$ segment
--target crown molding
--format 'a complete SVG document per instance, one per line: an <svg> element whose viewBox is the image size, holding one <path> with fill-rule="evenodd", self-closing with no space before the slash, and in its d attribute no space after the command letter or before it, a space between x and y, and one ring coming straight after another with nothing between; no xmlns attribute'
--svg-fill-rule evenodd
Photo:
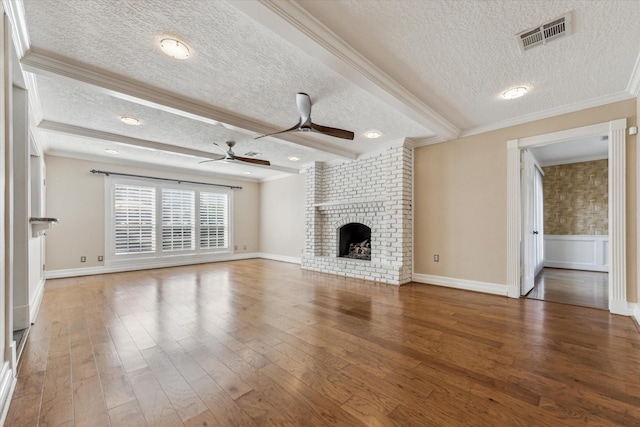
<svg viewBox="0 0 640 427"><path fill-rule="evenodd" d="M340 74L390 106L438 135L448 139L456 138L460 130L361 54L295 2L288 2L272 0L256 0L250 1L231 2L234 6L275 33L299 47L306 53L317 59L334 71Z"/></svg>
<svg viewBox="0 0 640 427"><path fill-rule="evenodd" d="M25 17L24 5L22 0L3 0L2 2L3 6L12 25L12 33L14 45L16 49L16 52L19 58L23 57L25 53L29 50L30 44Z"/></svg>
<svg viewBox="0 0 640 427"><path fill-rule="evenodd" d="M419 139L414 140L414 148L436 144L448 141L448 139L438 136L433 136L435 137L431 137Z"/></svg>
<svg viewBox="0 0 640 427"><path fill-rule="evenodd" d="M227 127L241 132L259 135L275 132L281 130L234 113L217 108L199 101L144 84L120 75L52 55L31 51L22 56L21 63L24 69L33 73L50 77L70 79L91 89L112 96L142 105L213 125L223 124ZM338 157L350 160L357 158L357 152L312 140L294 133L279 135L271 138L329 154Z"/></svg>
<svg viewBox="0 0 640 427"><path fill-rule="evenodd" d="M636 97L640 96L640 53L639 53L633 70L626 90L631 94Z"/></svg>
<svg viewBox="0 0 640 427"><path fill-rule="evenodd" d="M524 115L486 125L483 125L465 130L460 133L459 138L480 134L509 127L544 119L596 107L627 100L634 98L634 96L626 91L616 93L586 100L529 114Z"/></svg>

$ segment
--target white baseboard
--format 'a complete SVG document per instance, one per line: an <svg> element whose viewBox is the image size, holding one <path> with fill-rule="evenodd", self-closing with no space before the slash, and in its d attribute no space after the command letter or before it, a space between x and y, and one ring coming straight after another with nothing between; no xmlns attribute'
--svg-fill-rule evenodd
<svg viewBox="0 0 640 427"><path fill-rule="evenodd" d="M636 304L625 301L615 300L609 300L609 309L610 313L615 314L627 316L634 316L634 311L638 311L637 310Z"/></svg>
<svg viewBox="0 0 640 427"><path fill-rule="evenodd" d="M7 361L4 362L0 371L0 425L4 425L13 394L15 387L17 378L14 376L14 372L12 371L10 363Z"/></svg>
<svg viewBox="0 0 640 427"><path fill-rule="evenodd" d="M635 308L633 314L633 316L639 327L640 325L640 303L636 303L638 304L635 304Z"/></svg>
<svg viewBox="0 0 640 427"><path fill-rule="evenodd" d="M30 318L29 320L31 324L35 323L40 307L44 293L45 286L46 280L42 279L38 285L31 303L30 302L30 307L29 312Z"/></svg>
<svg viewBox="0 0 640 427"><path fill-rule="evenodd" d="M586 264L588 265L577 263L566 262L562 262L544 261L544 267L551 268L567 269L576 270L587 271L608 272L609 270L608 265L604 265Z"/></svg>
<svg viewBox="0 0 640 427"><path fill-rule="evenodd" d="M45 272L45 279L51 279L73 277L132 271L189 265L215 262L228 261L257 258L261 258L290 263L301 264L301 258L273 254L261 253L245 253L220 256L208 259L201 259L195 260L182 258L178 260L160 260L159 262L121 265L101 266L85 268L52 270ZM44 280L42 286L42 291L44 288ZM40 293L39 300L43 297Z"/></svg>
<svg viewBox="0 0 640 427"><path fill-rule="evenodd" d="M258 257L260 258L278 261L296 264L301 264L301 258L299 257L295 257L280 255L264 253L257 253Z"/></svg>
<svg viewBox="0 0 640 427"><path fill-rule="evenodd" d="M181 258L178 260L160 260L159 262L139 264L116 265L91 267L87 268L52 270L45 272L45 279L51 279L73 277L104 274L122 272L161 268L181 266L206 263L239 260L255 258L259 258L259 254L255 253L246 253L244 254L235 254L219 256L209 259L194 260L187 258Z"/></svg>
<svg viewBox="0 0 640 427"><path fill-rule="evenodd" d="M413 273L413 281L415 282L440 286L453 288L477 292L486 293L503 296L507 296L508 287L504 285L485 282L481 282L447 277Z"/></svg>

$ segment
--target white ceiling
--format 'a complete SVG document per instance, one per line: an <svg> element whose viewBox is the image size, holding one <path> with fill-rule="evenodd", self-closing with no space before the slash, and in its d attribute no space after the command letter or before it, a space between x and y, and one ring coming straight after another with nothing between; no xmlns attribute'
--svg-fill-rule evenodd
<svg viewBox="0 0 640 427"><path fill-rule="evenodd" d="M292 172L312 161L346 161L410 138L420 144L444 141L464 135L637 96L640 70L635 67L640 49L640 1L461 1L435 0L258 2L254 1L121 0L117 2L84 0L3 1L15 25L14 36L34 105L35 136L46 153L134 164L171 166L200 173L215 173L265 179ZM290 133L255 141L255 135L289 128L298 121L295 92L307 92L313 101L312 116L315 123L355 131L354 142L315 134ZM574 34L523 53L519 50L515 34L568 12L572 12ZM244 164L200 163L218 142L237 140L236 155L252 151L273 163L270 169ZM177 61L161 53L158 42L165 35L174 35L191 45L192 57ZM532 87L528 96L507 102L499 94L516 84ZM136 116L143 122L140 126L125 126L117 118L124 114ZM362 135L373 128L383 132L381 139L369 140ZM113 147L121 152L115 157L103 149ZM287 160L291 155L301 158L297 163Z"/></svg>
<svg viewBox="0 0 640 427"><path fill-rule="evenodd" d="M604 136L588 138L578 140L551 144L533 148L532 150L541 167L598 160L608 159L608 137Z"/></svg>

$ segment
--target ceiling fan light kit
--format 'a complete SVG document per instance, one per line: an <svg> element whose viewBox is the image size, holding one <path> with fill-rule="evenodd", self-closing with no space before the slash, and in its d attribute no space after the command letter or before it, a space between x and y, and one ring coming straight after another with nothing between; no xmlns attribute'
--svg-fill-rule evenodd
<svg viewBox="0 0 640 427"><path fill-rule="evenodd" d="M219 158L206 160L198 163L207 163L217 161L227 162L230 161L237 161L259 165L266 166L270 166L270 162L266 160L258 159L248 157L236 156L232 149L236 143L235 141L226 141L226 146L227 144L229 150L225 151L225 155ZM222 149L218 144L214 143L214 145Z"/></svg>
<svg viewBox="0 0 640 427"><path fill-rule="evenodd" d="M354 140L354 133L350 131L341 129L324 126L313 123L310 116L311 112L311 101L309 95L305 93L296 93L296 103L300 114L300 118L297 124L290 128L285 130L259 136L254 139L258 139L269 136L291 132L315 132L334 137L351 140Z"/></svg>

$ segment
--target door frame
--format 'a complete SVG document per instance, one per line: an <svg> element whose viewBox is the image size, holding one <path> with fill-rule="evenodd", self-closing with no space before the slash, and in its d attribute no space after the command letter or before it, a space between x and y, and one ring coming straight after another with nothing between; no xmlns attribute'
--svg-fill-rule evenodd
<svg viewBox="0 0 640 427"><path fill-rule="evenodd" d="M626 289L626 135L627 119L623 118L617 120L556 132L511 140L507 142L507 182L508 186L507 233L507 293L509 297L519 298L522 272L521 257L521 225L522 219L520 174L521 150L556 143L597 136L608 135L608 178L609 202L608 211L609 223L608 234L610 244L608 254L609 266L609 311L614 314L632 315L632 306L627 302Z"/></svg>

